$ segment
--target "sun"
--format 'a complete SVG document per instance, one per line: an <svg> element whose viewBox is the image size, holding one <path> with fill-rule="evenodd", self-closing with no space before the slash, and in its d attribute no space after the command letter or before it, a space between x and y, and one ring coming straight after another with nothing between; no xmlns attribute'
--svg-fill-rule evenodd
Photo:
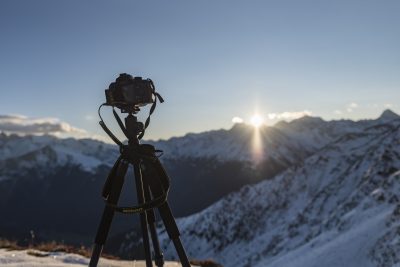
<svg viewBox="0 0 400 267"><path fill-rule="evenodd" d="M250 122L255 128L259 128L264 122L264 120L259 114L255 114L251 117Z"/></svg>

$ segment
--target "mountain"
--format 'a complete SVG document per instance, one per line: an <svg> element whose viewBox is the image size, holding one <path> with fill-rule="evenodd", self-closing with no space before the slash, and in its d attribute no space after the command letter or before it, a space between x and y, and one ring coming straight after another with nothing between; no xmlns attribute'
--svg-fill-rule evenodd
<svg viewBox="0 0 400 267"><path fill-rule="evenodd" d="M23 136L0 134L0 213L4 219L0 220L0 235L21 240L28 239L30 230L34 230L38 239L46 240L51 239L80 244L89 244L94 236L104 204L99 195L106 177L119 152L117 146L90 139L61 139L51 136ZM247 185L270 179L290 167L300 166L304 160L335 140L348 133L362 133L366 127L371 127L386 121L388 112L376 120L368 120L355 122L347 120L339 121L327 121L313 117L306 117L287 123L282 122L272 127L260 128L257 132L253 127L243 124L236 124L231 130L218 130L157 141L146 141L165 151L161 159L172 181L172 188L168 199L176 217L186 216L200 211L227 195ZM117 248L127 230L135 226L138 217L116 216L109 242ZM121 198L121 204L133 204L136 200L133 179L127 178ZM130 169L129 177L133 177Z"/></svg>
<svg viewBox="0 0 400 267"><path fill-rule="evenodd" d="M183 242L189 255L196 258L212 258L226 266L284 266L288 267L307 266L323 266L327 267L340 266L364 267L375 266L383 267L396 266L400 260L400 118L385 111L378 120L361 122L368 125L363 131L350 127L357 123L335 122L344 123L355 132L346 133L328 144L309 157L300 165L291 167L271 179L265 180L255 185L248 185L236 192L230 194L201 212L178 220ZM170 257L175 257L173 248L163 228L159 226L160 239L165 252ZM302 121L295 121L299 127L304 128ZM305 118L309 123L311 118ZM288 127L285 124L278 127Z"/></svg>
<svg viewBox="0 0 400 267"><path fill-rule="evenodd" d="M374 120L362 120L358 121L346 120L326 121L318 117L305 116L290 122L280 121L272 127L261 127L258 132L263 151L262 155L264 160L275 159L273 160L293 161L298 156L302 159L302 155L296 155L292 149L297 149L303 153L312 153L316 150L321 148L342 135L346 133L363 131L364 128L399 118L399 115L388 109L383 112L380 117ZM166 152L163 159L176 158L211 158L220 161L242 161L253 162L254 153L253 142L257 131L253 127L242 123L234 125L230 130L217 130L205 132L197 134L189 133L182 137L174 137L168 140L150 141L147 142ZM275 153L268 153L272 151Z"/></svg>
<svg viewBox="0 0 400 267"><path fill-rule="evenodd" d="M399 118L399 115L393 112L392 110L388 109L384 111L381 115L379 119L382 121L389 122L391 121Z"/></svg>
<svg viewBox="0 0 400 267"><path fill-rule="evenodd" d="M15 172L18 173L21 171L39 167L49 169L61 166L74 165L87 172L95 172L97 167L103 165L112 166L115 159L119 155L118 151L114 146L98 141L90 139L76 139L70 138L66 139L62 139L52 136L28 136L8 135L0 133L0 164L2 164L2 169L12 178L11 174ZM2 177L7 179L7 176Z"/></svg>

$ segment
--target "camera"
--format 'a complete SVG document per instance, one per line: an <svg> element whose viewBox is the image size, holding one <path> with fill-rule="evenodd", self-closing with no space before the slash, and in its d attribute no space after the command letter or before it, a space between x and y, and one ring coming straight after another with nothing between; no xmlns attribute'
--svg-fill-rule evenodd
<svg viewBox="0 0 400 267"><path fill-rule="evenodd" d="M106 105L115 106L123 111L128 111L133 110L138 107L146 105L154 102L153 95L155 91L153 83L150 79L142 79L142 77L133 77L130 75L122 72L116 80L110 84L108 89L105 90L106 100Z"/></svg>

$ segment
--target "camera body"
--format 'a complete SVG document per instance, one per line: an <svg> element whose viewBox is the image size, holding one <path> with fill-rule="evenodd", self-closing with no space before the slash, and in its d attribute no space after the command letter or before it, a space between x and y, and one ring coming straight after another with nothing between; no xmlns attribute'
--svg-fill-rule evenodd
<svg viewBox="0 0 400 267"><path fill-rule="evenodd" d="M111 106L115 106L123 111L127 111L136 110L134 109L154 102L153 95L155 90L152 81L149 79L144 80L142 77L132 77L130 74L122 73L116 80L110 84L108 89L105 90L106 100L106 104Z"/></svg>

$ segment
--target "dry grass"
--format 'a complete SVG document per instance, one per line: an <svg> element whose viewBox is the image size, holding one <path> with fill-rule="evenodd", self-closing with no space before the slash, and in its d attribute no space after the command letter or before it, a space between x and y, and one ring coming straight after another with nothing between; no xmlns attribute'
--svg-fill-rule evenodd
<svg viewBox="0 0 400 267"><path fill-rule="evenodd" d="M194 266L207 267L223 267L223 266L219 264L212 260L208 259L209 260L192 260L191 259L190 264Z"/></svg>
<svg viewBox="0 0 400 267"><path fill-rule="evenodd" d="M0 248L2 248L10 250L22 250L23 248L18 245L16 241L12 241L5 239L0 238Z"/></svg>

